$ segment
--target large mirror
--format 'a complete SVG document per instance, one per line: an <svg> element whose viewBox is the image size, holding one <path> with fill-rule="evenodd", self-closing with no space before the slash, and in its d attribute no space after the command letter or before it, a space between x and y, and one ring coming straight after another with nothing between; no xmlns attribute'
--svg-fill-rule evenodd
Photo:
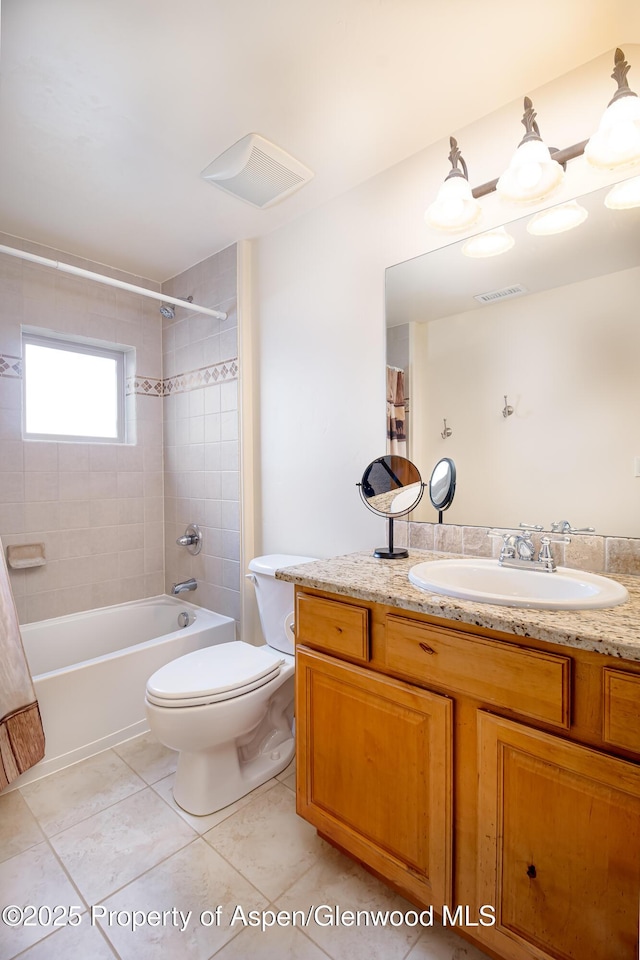
<svg viewBox="0 0 640 960"><path fill-rule="evenodd" d="M528 216L506 226L516 243L507 254L474 260L462 254L462 241L388 268L386 275L387 364L405 371L407 454L425 476L443 456L454 459L461 479L446 520L457 524L513 527L522 522L550 527L552 522L568 521L575 528L594 528L596 534L640 538L640 209L610 210L603 204L608 188L584 196L578 201L589 212L585 222L573 230L549 236L533 236L527 230ZM434 521L434 511L424 502L411 518Z"/></svg>

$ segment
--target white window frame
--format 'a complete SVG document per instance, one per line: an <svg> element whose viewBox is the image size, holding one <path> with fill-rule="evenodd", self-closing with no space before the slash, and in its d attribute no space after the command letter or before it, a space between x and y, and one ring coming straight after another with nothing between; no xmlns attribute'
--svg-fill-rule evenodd
<svg viewBox="0 0 640 960"><path fill-rule="evenodd" d="M23 330L22 334L23 354L23 436L24 440L36 440L56 442L85 443L111 443L122 444L126 442L125 401L125 351L111 345L103 345L93 341L39 334ZM25 344L41 345L48 348L95 356L110 358L116 361L117 436L113 437L89 435L36 433L27 431L26 418L27 366Z"/></svg>

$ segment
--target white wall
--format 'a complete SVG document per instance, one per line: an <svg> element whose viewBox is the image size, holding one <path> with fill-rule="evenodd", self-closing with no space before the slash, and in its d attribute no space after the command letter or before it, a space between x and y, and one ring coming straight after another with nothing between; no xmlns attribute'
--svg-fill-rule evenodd
<svg viewBox="0 0 640 960"><path fill-rule="evenodd" d="M264 552L293 551L326 556L372 547L384 534L382 522L367 513L354 488L368 462L384 452L384 268L451 241L426 229L422 214L447 172L448 141L442 141L256 243L256 274L259 332L255 344L256 389L260 391L259 435L261 488L256 499L256 548ZM596 60L537 91L527 91L535 105L542 134L551 145L562 148L590 136L615 88L611 79L613 49ZM522 97L505 82L505 100L518 96L508 106L455 134L467 161L473 186L491 179L504 169L521 136ZM597 187L612 178L581 172L582 160L571 164L571 184L556 201ZM520 217L522 211L504 207L493 194L486 205L483 228ZM640 46L623 43L625 53L640 76Z"/></svg>
<svg viewBox="0 0 640 960"><path fill-rule="evenodd" d="M455 500L447 515L448 523L516 527L520 522L542 523L548 530L552 521L567 519L576 527L594 526L598 534L640 537L640 479L633 476L633 461L640 453L637 422L640 400L637 359L640 355L640 326L637 322L637 303L640 292L640 268L633 268L452 316L423 325L428 328L421 368L426 380L426 407L420 420L428 446L427 464L435 463L440 456L453 457L459 473ZM444 414L454 433L445 441L439 438ZM502 415L505 392L514 413L505 419Z"/></svg>

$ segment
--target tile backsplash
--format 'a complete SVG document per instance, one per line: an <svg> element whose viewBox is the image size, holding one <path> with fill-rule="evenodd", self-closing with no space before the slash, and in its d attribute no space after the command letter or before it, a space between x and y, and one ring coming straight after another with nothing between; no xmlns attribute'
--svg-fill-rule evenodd
<svg viewBox="0 0 640 960"><path fill-rule="evenodd" d="M500 528L406 521L395 521L395 539L396 545L431 551L478 557L498 557L501 546L501 539L488 537L489 531L496 531ZM570 544L553 543L551 549L557 564L596 573L640 575L640 539L572 534ZM539 534L533 533L533 541L539 550Z"/></svg>

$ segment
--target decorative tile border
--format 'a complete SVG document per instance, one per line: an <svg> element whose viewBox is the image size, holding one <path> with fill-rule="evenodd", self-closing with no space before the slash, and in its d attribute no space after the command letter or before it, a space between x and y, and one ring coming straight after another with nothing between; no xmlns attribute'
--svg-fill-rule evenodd
<svg viewBox="0 0 640 960"><path fill-rule="evenodd" d="M167 397L174 394L188 392L221 382L237 379L240 361L236 357L164 379L140 376L128 377L126 381L126 396L134 395ZM0 377L22 379L22 358L10 355L0 354Z"/></svg>
<svg viewBox="0 0 640 960"><path fill-rule="evenodd" d="M187 392L221 382L237 379L238 373L238 358L233 358L222 362L197 369L170 378L166 378L163 382L163 396L170 396L174 394Z"/></svg>
<svg viewBox="0 0 640 960"><path fill-rule="evenodd" d="M0 377L22 378L22 361L21 357L0 354Z"/></svg>
<svg viewBox="0 0 640 960"><path fill-rule="evenodd" d="M221 382L237 379L239 366L238 358L233 358L228 360L164 379L139 376L127 378L126 395L133 395L167 397L175 394L188 392Z"/></svg>
<svg viewBox="0 0 640 960"><path fill-rule="evenodd" d="M161 396L163 395L163 380L149 377L136 376L132 377L128 377L126 383L126 395Z"/></svg>

